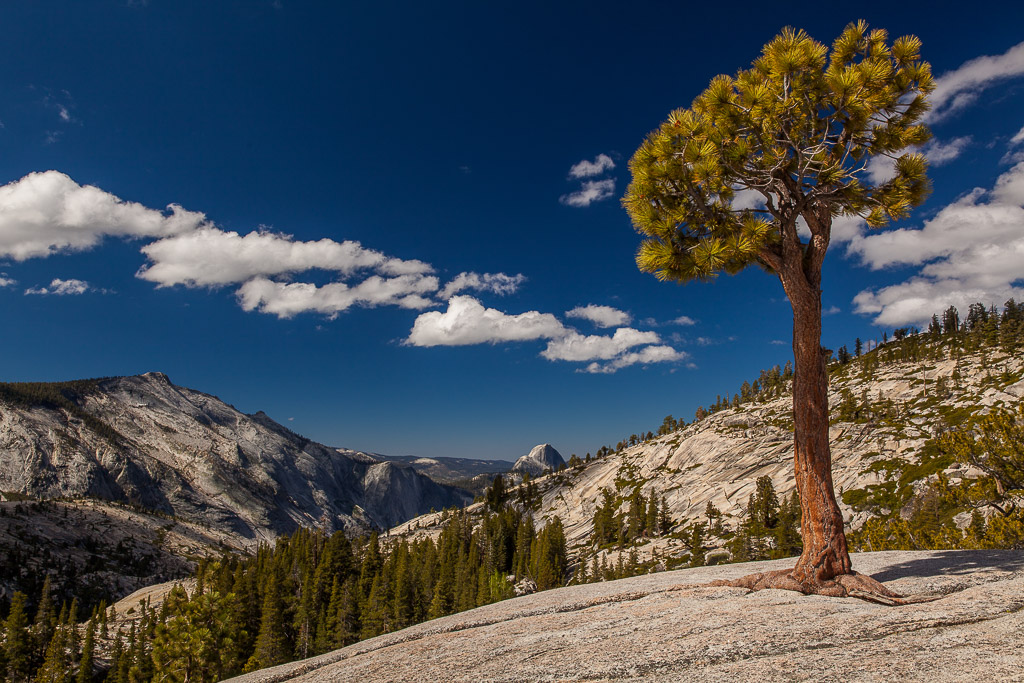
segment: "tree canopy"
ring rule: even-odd
[[[647,236],[636,257],[640,268],[665,280],[707,279],[719,272],[735,273],[754,262],[777,273],[792,249],[819,266],[828,245],[833,216],[863,216],[872,227],[906,216],[912,207],[921,203],[929,191],[924,155],[905,149],[928,141],[931,132],[920,121],[927,108],[926,94],[934,88],[929,65],[920,59],[921,40],[911,35],[888,44],[886,31],[858,22],[847,27],[829,50],[802,31],[788,28],[765,46],[760,57],[734,77],[718,75],[687,109],[677,109],[645,140],[630,162],[632,181],[623,200],[637,230]],[[879,157],[893,162],[893,177],[877,183]],[[802,239],[800,218],[811,235]]]

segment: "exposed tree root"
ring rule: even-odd
[[[812,581],[800,581],[794,575],[794,570],[779,570],[748,575],[731,581],[723,580],[715,581],[707,585],[747,588],[752,591],[771,589],[793,590],[808,595],[820,595],[834,597],[853,597],[882,605],[895,606],[934,601],[943,596],[903,596],[892,591],[873,578],[853,571],[828,580]]]

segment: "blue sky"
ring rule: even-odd
[[[664,415],[686,416],[789,356],[791,313],[778,282],[756,270],[687,287],[660,283],[633,265],[638,239],[618,201],[629,181],[627,161],[642,140],[674,108],[688,105],[714,75],[743,69],[784,25],[798,26],[826,44],[858,17],[898,35],[916,33],[939,81],[928,154],[935,193],[909,220],[873,235],[851,221],[838,227],[824,275],[825,345],[834,347],[918,321],[946,305],[1024,296],[1024,42],[1024,10],[1001,3],[900,8],[883,2],[856,11],[818,3],[700,8],[680,3],[496,3],[104,2],[7,3],[0,12],[0,378],[9,381],[55,380],[164,371],[177,383],[217,395],[245,412],[263,411],[304,435],[328,444],[386,453],[512,459],[547,441],[568,457],[658,426]]]

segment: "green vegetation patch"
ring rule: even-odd
[[[35,408],[39,407],[66,411],[70,416],[80,419],[90,429],[109,441],[113,446],[118,446],[126,441],[123,435],[107,423],[88,412],[82,406],[85,398],[98,392],[99,384],[107,378],[90,379],[50,383],[0,383],[0,400],[25,408]]]

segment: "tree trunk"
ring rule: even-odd
[[[799,282],[783,282],[794,313],[793,344],[795,374],[793,383],[794,453],[796,483],[802,510],[803,552],[790,576],[800,583],[811,586],[851,572],[851,565],[841,512],[835,497],[831,469],[832,465],[829,440],[828,383],[826,360],[821,351],[821,293],[819,283],[805,277]]]

